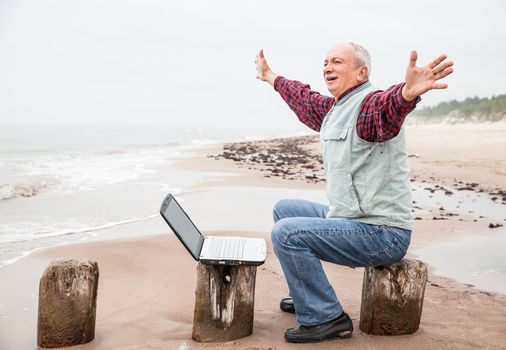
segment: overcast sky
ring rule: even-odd
[[[420,65],[424,65],[442,53],[447,53],[455,63],[455,73],[447,79],[449,89],[427,93],[419,106],[436,104],[441,101],[477,95],[483,97],[506,93],[506,1],[359,1],[254,1],[82,0],[0,0],[0,123],[41,124],[156,125],[270,125],[281,126],[293,121],[293,115],[277,94],[266,84],[255,79],[255,54],[263,47],[269,63],[276,73],[311,84],[313,89],[327,94],[322,77],[322,63],[327,50],[339,41],[355,41],[368,49],[372,57],[372,83],[382,89],[403,81],[410,51],[418,49]]]

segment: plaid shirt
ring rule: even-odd
[[[389,87],[386,91],[379,90],[370,92],[364,99],[357,122],[357,134],[362,139],[371,142],[385,142],[395,137],[399,132],[407,114],[413,110],[421,99],[418,97],[414,100],[409,102],[404,99],[401,92],[404,83]],[[274,80],[274,89],[279,92],[283,99],[296,114],[300,121],[315,131],[319,131],[324,118],[332,107],[334,103],[358,87],[354,87],[345,91],[338,99],[321,95],[317,92],[311,90],[309,85],[279,76]]]

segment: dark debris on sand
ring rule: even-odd
[[[471,191],[477,193],[484,194],[488,194],[491,200],[499,204],[506,205],[506,190],[498,188],[488,189],[481,187],[480,188],[480,184],[472,182],[473,183],[465,183],[462,181],[455,179],[453,185],[455,191]],[[431,193],[435,193],[437,191],[443,191],[445,195],[450,196],[455,193],[451,190],[446,188],[441,185],[436,184],[434,187],[425,187],[423,188]],[[438,181],[435,177],[431,177],[431,183],[434,183]],[[421,183],[428,182],[426,180],[422,180]]]
[[[489,228],[494,228],[503,227],[503,225],[501,224],[497,224],[489,223],[489,227],[488,225]]]
[[[315,183],[325,182],[323,166],[323,162],[321,156],[310,151],[306,145],[313,143],[318,142],[318,138],[314,136],[284,138],[261,141],[243,142],[226,144],[222,153],[215,157],[215,159],[226,158],[252,169],[256,169],[265,172],[264,177],[278,177],[290,180],[302,180]]]

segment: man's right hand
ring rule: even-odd
[[[268,64],[264,56],[263,50],[260,50],[257,56],[255,61],[257,73],[257,79],[268,82],[270,85],[274,86],[274,82],[277,76],[275,73],[273,73]]]

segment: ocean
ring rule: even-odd
[[[288,130],[240,128],[133,127],[129,128],[99,127],[35,127],[5,126],[0,129],[0,267],[13,262],[37,248],[98,238],[128,237],[142,232],[155,233],[149,230],[150,220],[158,216],[159,204],[168,192],[176,193],[199,180],[204,174],[175,169],[171,166],[182,157],[188,157],[196,147],[224,142],[298,135],[304,133],[296,129]]]

